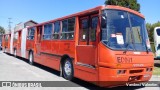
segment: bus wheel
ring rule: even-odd
[[[4,53],[6,53],[6,48],[4,48]]]
[[[29,55],[29,64],[32,65],[34,64],[34,59],[33,52],[30,52]]]
[[[15,48],[14,53],[15,58],[17,56],[17,52]]]
[[[74,73],[72,61],[68,58],[64,61],[62,69],[63,70],[63,74],[64,78],[68,80],[72,80],[73,78],[73,73]]]

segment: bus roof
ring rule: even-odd
[[[52,20],[46,22],[40,23],[34,26],[39,26],[50,23],[57,21],[64,20],[64,19],[73,17],[78,16],[84,15],[88,13],[94,12],[98,12],[99,10],[110,9],[122,10],[127,11],[131,13],[135,14],[143,18],[145,17],[140,13],[136,11],[132,10],[131,9],[119,6],[109,5],[103,6],[105,5],[101,6],[98,6],[94,8],[93,8],[80,12],[66,16]]]
[[[69,15],[59,18],[44,22],[37,24],[33,26],[28,27],[26,28],[36,27],[34,26],[39,26],[50,23],[54,23],[53,22],[62,20],[73,17],[80,16],[84,15],[88,13],[90,13],[94,12],[92,13],[97,12],[100,10],[109,9],[113,9],[127,11],[131,13],[135,14],[143,18],[145,17],[140,13],[136,11],[132,10],[131,9],[119,6],[111,5],[105,5],[107,6],[103,5],[102,6],[98,6],[94,8],[93,8],[83,11],[73,14]],[[19,30],[15,31],[17,32],[23,30],[21,29]]]
[[[127,8],[119,6],[109,5],[105,6],[104,5],[103,9],[111,9],[122,10],[127,11],[131,13],[135,14],[143,18],[145,18],[143,17],[145,16],[140,13],[134,10]]]

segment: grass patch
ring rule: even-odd
[[[160,75],[160,67],[154,67],[153,74],[154,75]]]

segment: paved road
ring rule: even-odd
[[[59,77],[59,72],[43,66],[38,64],[37,64],[34,66],[29,65],[26,60],[20,58],[16,58],[12,56],[5,54],[1,52],[0,53],[0,81],[57,81],[53,83],[56,84],[63,83],[59,86],[66,86],[68,85],[64,85],[66,84],[61,82],[61,81],[65,81],[63,82],[67,81],[61,77]],[[88,83],[88,82],[83,81],[78,79],[76,79],[72,82],[68,81],[69,85],[79,86],[77,87],[49,87],[43,88],[45,87],[37,88],[29,88],[21,87],[15,88],[17,87],[12,88],[6,87],[0,87],[0,90],[16,90],[14,89],[23,90],[33,89],[38,90],[57,90],[83,90],[92,89],[96,90],[103,89],[105,88],[100,88]],[[115,89],[130,90],[142,90],[146,89],[151,90],[160,90],[160,88],[158,87],[118,87],[114,88],[111,89]],[[153,76],[151,80],[154,81],[160,81],[160,77],[156,76]],[[59,80],[60,82],[58,82]]]

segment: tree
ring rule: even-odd
[[[140,4],[136,1],[138,0],[106,0],[105,3],[105,5],[116,5],[126,7],[132,9],[136,11],[140,11]]]
[[[5,29],[4,28],[0,26],[0,34],[4,34],[5,33]]]

